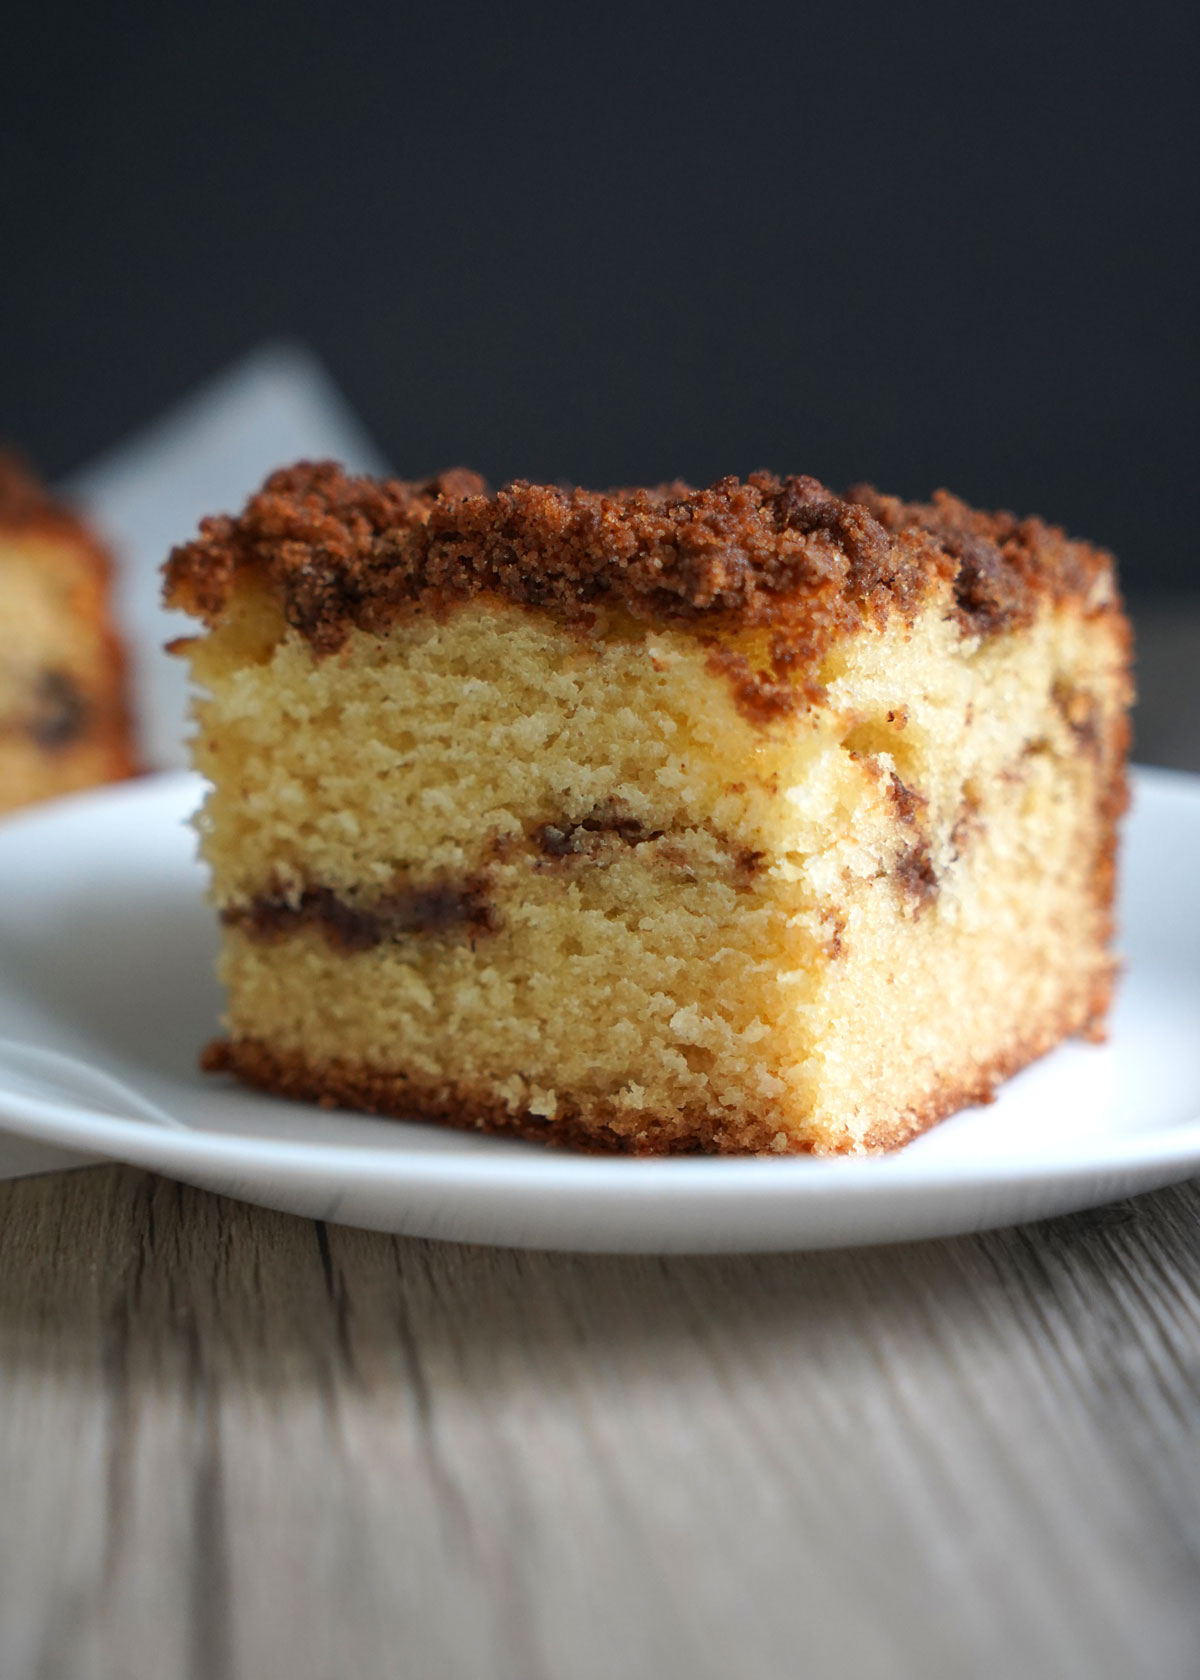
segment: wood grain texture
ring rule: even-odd
[[[388,1238],[260,1211],[120,1167],[0,1186],[0,1671],[3,1675],[258,1680],[411,1675],[497,1680],[826,1675],[1194,1676],[1200,1664],[1200,1190],[1191,1185],[1089,1215],[982,1237],[842,1254],[663,1260],[530,1254]]]

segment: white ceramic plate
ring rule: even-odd
[[[220,1001],[211,974],[214,933],[188,819],[201,790],[186,774],[160,777],[58,802],[0,824],[0,1126],[27,1139],[131,1162],[250,1201],[303,1214],[410,1234],[492,1243],[600,1251],[738,1251],[846,1245],[952,1234],[1062,1213],[1200,1174],[1200,778],[1139,770],[1125,848],[1122,943],[1127,962],[1108,1046],[1068,1044],[1009,1083],[994,1106],[957,1115],[894,1157],[860,1160],[595,1158],[405,1123],[345,1115],[252,1094],[195,1072],[196,1049],[214,1032]]]

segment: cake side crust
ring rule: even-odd
[[[873,1154],[894,1151],[964,1107],[993,1102],[997,1087],[1074,1035],[1093,1037],[1110,1004],[1113,971],[1098,977],[1086,1010],[1063,1013],[983,1063],[970,1080],[940,1086],[919,1105],[899,1112],[890,1123],[876,1123],[859,1144],[848,1134],[822,1142],[790,1139],[778,1120],[761,1111],[721,1115],[708,1108],[658,1114],[632,1113],[604,1100],[577,1101],[565,1096],[553,1118],[507,1104],[495,1091],[454,1081],[438,1082],[338,1060],[318,1062],[250,1038],[213,1040],[202,1053],[201,1066],[205,1072],[232,1075],[248,1086],[288,1099],[394,1119],[435,1123],[590,1153],[653,1156],[681,1154]]]
[[[111,554],[82,517],[70,506],[55,495],[26,465],[20,456],[8,450],[0,450],[0,535],[10,540],[25,537],[49,540],[74,549],[107,587],[111,582],[113,566]]]

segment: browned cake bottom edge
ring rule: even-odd
[[[293,1100],[386,1117],[436,1123],[591,1153],[640,1155],[778,1153],[775,1140],[783,1129],[778,1115],[684,1108],[660,1114],[625,1109],[604,1098],[561,1099],[556,1117],[547,1119],[520,1108],[512,1109],[490,1089],[460,1081],[439,1081],[371,1068],[345,1059],[311,1060],[298,1053],[278,1051],[260,1039],[247,1037],[210,1043],[200,1061],[205,1071],[231,1074],[251,1087]],[[1111,970],[1099,977],[1089,999],[1045,1020],[1008,1048],[978,1065],[968,1078],[942,1083],[918,1103],[871,1127],[858,1145],[847,1130],[844,1139],[787,1145],[786,1153],[872,1153],[893,1151],[961,1109],[993,1100],[997,1086],[1074,1035],[1101,1040],[1115,976]]]

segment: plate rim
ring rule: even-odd
[[[374,1182],[416,1189],[449,1188],[522,1187],[568,1194],[659,1192],[668,1187],[718,1199],[735,1189],[761,1198],[783,1192],[828,1195],[832,1188],[860,1193],[920,1193],[965,1187],[1062,1183],[1124,1169],[1200,1165],[1200,1120],[1145,1133],[1118,1134],[1085,1156],[1051,1155],[1012,1161],[985,1154],[930,1162],[898,1154],[872,1157],[665,1157],[591,1156],[532,1145],[533,1155],[393,1150],[358,1144],[333,1144],[214,1131],[188,1126],[170,1130],[151,1121],[118,1119],[78,1107],[0,1093],[5,1109],[0,1128],[30,1139],[122,1160],[131,1149],[180,1166],[252,1170],[290,1169],[296,1176],[344,1177],[369,1172]]]

